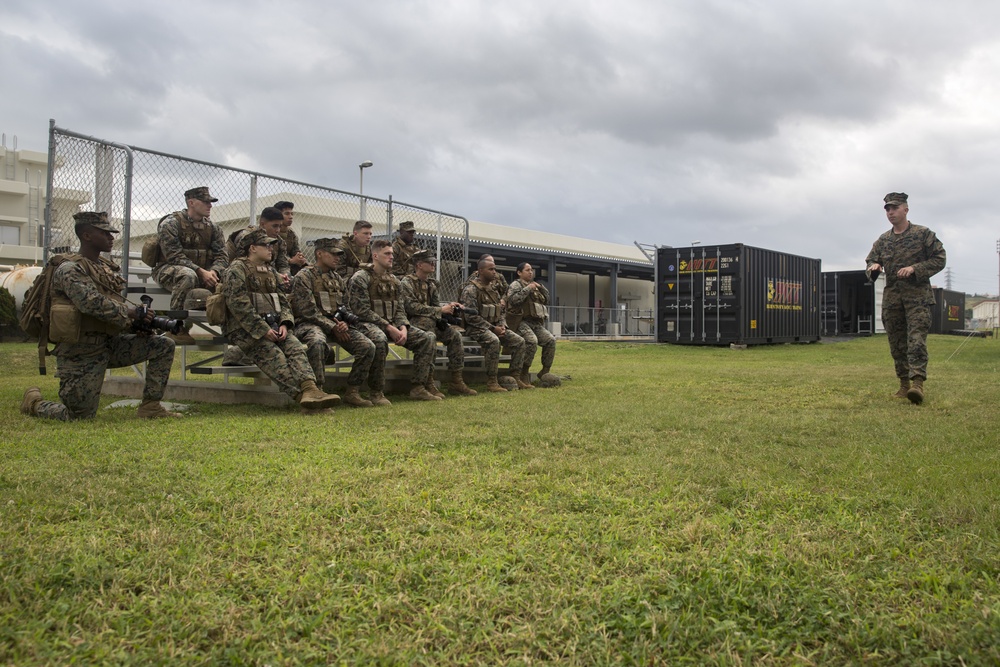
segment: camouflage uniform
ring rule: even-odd
[[[886,279],[882,305],[882,318],[888,338],[897,377],[901,379],[927,379],[927,358],[926,339],[931,323],[931,306],[935,303],[930,278],[946,266],[946,252],[934,232],[925,227],[909,223],[903,234],[895,234],[891,228],[877,239],[866,259],[866,265],[880,263]],[[898,278],[897,270],[911,265],[916,271],[909,278]]]
[[[291,331],[294,325],[294,320],[285,294],[280,290],[281,279],[269,264],[255,265],[243,257],[232,262],[223,282],[223,293],[226,301],[227,315],[223,332],[230,342],[240,348],[280,389],[294,400],[298,400],[303,382],[316,380],[304,348],[294,334],[290,333],[283,342],[272,342],[265,337],[270,328],[263,316],[269,313],[279,313],[281,322]]]
[[[124,282],[119,273],[119,267],[104,258],[94,262],[80,255],[73,255],[55,270],[52,283],[53,314],[52,321],[56,320],[55,311],[70,306],[81,315],[78,342],[60,341],[54,338],[60,384],[59,393],[62,403],[40,400],[34,410],[35,415],[64,421],[93,418],[97,412],[106,369],[125,367],[147,361],[143,401],[160,401],[168,381],[174,354],[175,342],[165,337],[121,333],[131,326],[127,305],[121,295]]]
[[[508,288],[506,302],[508,324],[512,325],[512,314],[517,313],[519,321],[515,330],[525,341],[523,372],[527,373],[533,360],[538,346],[542,346],[542,368],[539,374],[549,373],[554,360],[556,343],[554,338],[544,325],[547,314],[547,305],[549,301],[549,293],[546,287],[539,282],[536,290],[526,290],[527,285],[519,279],[512,282]]]
[[[505,297],[509,288],[505,278],[499,271],[497,271],[495,280],[490,284],[502,300],[503,299],[505,304]],[[463,286],[463,289],[474,282],[477,282],[479,278],[478,270],[473,272]]]
[[[407,244],[398,236],[394,241],[392,246],[393,250],[393,264],[392,273],[401,279],[410,274],[413,270],[413,254],[421,249],[417,244]]]
[[[431,278],[422,282],[414,273],[401,280],[402,297],[406,313],[412,326],[421,329],[446,346],[449,371],[461,371],[464,367],[464,349],[460,330],[452,325],[442,331],[437,325],[441,314],[440,300],[438,294],[438,282]]]
[[[285,247],[285,258],[290,259],[302,251],[298,237],[294,230],[291,227],[279,233],[279,237],[282,241]],[[289,263],[290,273],[294,277],[305,265],[301,267],[294,266]]]
[[[290,275],[289,253],[286,248],[285,242],[279,235],[273,245],[273,257],[270,264],[279,274],[286,275]],[[245,234],[261,228],[257,224],[231,233],[225,245],[225,251],[229,262],[231,263],[237,259],[239,255],[238,246],[240,241]]]
[[[309,360],[321,388],[325,379],[325,367],[330,348],[329,341],[334,341],[355,358],[348,379],[348,386],[359,387],[367,378],[370,389],[374,383],[371,373],[376,352],[375,344],[355,326],[348,328],[349,341],[341,343],[336,339],[334,331],[336,324],[332,316],[339,305],[344,303],[344,287],[341,278],[333,271],[322,272],[317,266],[306,266],[294,277],[290,299],[292,310],[297,322],[295,333],[301,342],[306,345]]]
[[[345,234],[338,243],[338,247],[344,250],[344,257],[340,264],[336,270],[346,283],[363,264],[372,264],[371,244],[363,247],[354,243],[354,234]]]
[[[464,287],[460,300],[464,308],[479,311],[477,315],[465,314],[466,333],[482,347],[488,377],[497,377],[501,343],[511,354],[510,372],[520,373],[523,365],[524,339],[509,328],[501,338],[490,330],[491,326],[504,325],[504,320],[500,304],[501,296],[493,286],[495,282],[488,286],[481,283],[477,279]]]
[[[198,268],[214,271],[221,277],[228,265],[223,232],[207,218],[196,222],[188,216],[186,211],[177,211],[163,218],[159,224],[158,237],[162,259],[152,271],[152,277],[160,286],[172,291],[170,307],[173,311],[184,309],[186,296],[193,289],[207,287],[197,274]]]
[[[413,368],[412,383],[416,386],[422,386],[431,380],[435,343],[435,339],[417,327],[411,327],[406,317],[398,278],[391,275],[377,276],[371,264],[363,264],[348,282],[348,307],[361,321],[358,326],[376,346],[375,358],[369,378],[369,386],[372,391],[382,392],[384,388],[384,369],[389,342],[384,330],[391,324],[399,328],[407,325],[407,340],[404,347],[413,353]],[[378,383],[378,387],[373,386],[374,381]]]

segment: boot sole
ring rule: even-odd
[[[924,398],[922,393],[917,392],[910,390],[907,394],[907,399],[912,403],[917,405],[921,404]]]
[[[299,405],[305,409],[314,410],[327,408],[331,408],[340,404],[341,400],[339,397],[335,396],[330,398],[320,400],[303,402]]]

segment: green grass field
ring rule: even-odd
[[[562,388],[419,403],[400,397],[389,410],[337,409],[332,417],[303,417],[295,410],[199,404],[182,420],[140,422],[131,410],[102,410],[94,421],[69,424],[27,418],[17,411],[23,389],[40,381],[45,398],[56,398],[56,379],[37,377],[33,345],[0,346],[4,379],[0,397],[0,664],[532,664],[888,664],[997,665],[1000,661],[1000,438],[996,429],[1000,392],[1000,341],[932,335],[928,399],[920,408],[889,396],[896,388],[885,338],[744,350],[605,343],[559,343],[556,370],[573,376]]]

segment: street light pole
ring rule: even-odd
[[[366,201],[363,194],[363,177],[364,169],[373,166],[373,162],[369,160],[366,160],[359,164],[360,180],[359,186],[360,206],[360,220],[366,220]]]

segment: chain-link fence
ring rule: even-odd
[[[56,127],[51,120],[49,143],[49,180],[46,205],[45,254],[64,252],[78,245],[71,215],[82,210],[105,211],[123,230],[112,252],[126,275],[149,270],[138,260],[142,243],[156,233],[158,221],[166,214],[186,208],[183,193],[192,187],[206,186],[219,201],[213,205],[211,219],[226,235],[254,223],[262,209],[282,200],[294,202],[294,231],[298,234],[304,255],[312,262],[312,242],[318,238],[350,234],[357,219],[367,219],[373,226],[374,238],[391,238],[399,223],[411,219],[415,224],[417,246],[436,250],[442,299],[457,300],[468,269],[468,221],[462,217],[414,205],[370,197],[141,148],[117,144]]]
[[[558,332],[560,337],[613,338],[632,337],[653,339],[655,319],[653,309],[627,308],[594,308],[570,306],[551,306],[549,312],[552,323],[558,323]]]

